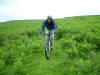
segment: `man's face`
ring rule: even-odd
[[[51,19],[48,19],[48,22],[51,22]]]

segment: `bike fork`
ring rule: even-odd
[[[49,42],[49,52],[50,50],[50,40]]]

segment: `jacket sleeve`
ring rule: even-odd
[[[56,21],[53,21],[54,27],[54,31],[56,34],[57,30],[57,26],[55,22]]]
[[[40,33],[42,33],[46,24],[46,21],[44,21],[42,25]]]

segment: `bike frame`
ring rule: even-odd
[[[48,35],[49,37],[49,42],[48,40],[49,48],[49,52],[51,50],[50,47],[50,31]]]
[[[51,45],[50,39],[50,31],[49,34],[46,34],[46,33],[42,35],[47,35],[49,38],[49,39],[45,46],[45,54],[47,59],[50,59],[51,55],[51,50],[50,43]],[[49,51],[49,55],[48,53]],[[49,47],[49,48],[48,49],[48,47]]]

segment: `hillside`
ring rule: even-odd
[[[55,49],[56,50],[52,51],[52,55],[50,60],[47,60],[45,57],[44,50],[45,42],[45,38],[43,35],[41,38],[40,33],[41,25],[43,21],[44,20],[28,20],[12,21],[4,22],[0,23],[0,75],[100,75],[100,16],[98,15],[94,15],[92,16],[80,16],[64,18],[55,20],[57,24],[57,29],[58,27],[57,33],[55,36]]]

